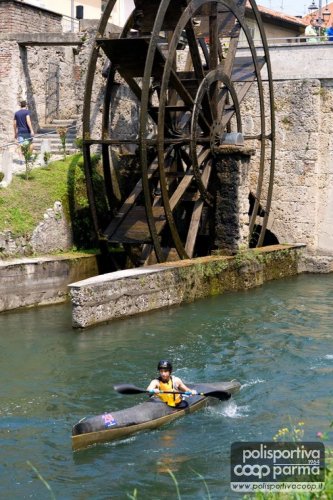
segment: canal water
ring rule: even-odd
[[[229,490],[229,464],[230,444],[236,441],[271,440],[280,428],[303,420],[306,440],[316,440],[316,431],[326,431],[332,418],[333,360],[333,276],[305,275],[272,283],[246,292],[232,293],[82,331],[75,331],[70,328],[71,314],[69,305],[54,306],[0,315],[1,348],[0,449],[0,499],[69,499],[88,500],[125,499],[137,489],[137,499],[177,499],[178,495],[170,471],[176,476],[181,498],[191,500],[209,498],[207,488],[212,499],[241,498]],[[114,443],[100,445],[75,453],[71,449],[71,428],[81,417],[121,409],[136,404],[145,398],[141,395],[123,396],[112,391],[115,383],[132,383],[143,387],[154,377],[157,361],[161,358],[173,359],[176,374],[188,382],[207,382],[236,379],[242,383],[241,391],[231,399],[185,417],[154,431],[148,431]]]

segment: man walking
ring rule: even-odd
[[[30,152],[33,149],[32,144],[34,133],[31,121],[31,116],[30,112],[27,108],[27,104],[24,99],[20,104],[21,109],[16,112],[14,116],[14,132],[15,138],[21,146],[25,141],[29,141],[30,145]]]

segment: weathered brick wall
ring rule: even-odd
[[[61,32],[62,30],[61,22],[62,16],[58,14],[26,4],[20,1],[12,0],[0,0],[0,33],[31,33],[54,32]]]
[[[5,45],[0,46],[0,80],[9,76],[11,68],[11,66],[12,52],[9,44]]]
[[[0,145],[10,142],[14,139],[13,135],[13,117],[18,105],[17,96],[22,82],[19,75],[20,61],[20,57],[19,48],[16,42],[10,41],[5,41],[0,43],[0,91],[1,99],[0,110],[1,114],[0,127]]]

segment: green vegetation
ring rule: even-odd
[[[26,180],[24,175],[14,176],[12,183],[9,187],[0,191],[0,231],[10,230],[14,236],[21,236],[30,233],[43,218],[43,214],[47,208],[53,207],[55,201],[60,200],[66,207],[66,202],[68,198],[68,184],[67,180],[70,161],[65,162],[55,162],[46,168],[40,169],[34,169],[30,176],[29,180]]]
[[[74,144],[75,142],[75,147],[81,151],[82,151],[83,145],[83,139],[80,137],[76,137],[75,141]]]
[[[326,446],[325,455],[325,482],[323,491],[308,493],[293,493],[289,492],[273,493],[266,493],[258,492],[254,494],[243,496],[244,500],[313,500],[317,499],[328,500],[333,498],[333,450]],[[295,425],[289,417],[289,425],[279,430],[273,438],[274,441],[291,442],[296,442],[311,441],[308,439],[304,440],[304,436],[305,432],[304,427],[304,422],[299,422]],[[327,439],[328,433],[317,432],[317,437],[321,440]],[[333,421],[329,426],[333,428]]]
[[[44,162],[45,166],[48,166],[50,162],[51,156],[51,152],[47,151],[45,151],[43,157]]]
[[[50,494],[50,498],[53,498],[51,499],[56,500],[56,498],[52,489],[50,485],[49,484],[40,473],[36,467],[29,461],[26,461],[27,465],[33,470],[37,477],[44,485],[49,492]]]
[[[283,117],[281,121],[283,125],[284,124],[287,128],[292,123],[290,118],[286,116],[284,117]]]
[[[181,500],[181,495],[178,481],[176,477],[172,471],[168,468],[167,467],[166,471],[170,476],[171,477],[175,487],[175,496],[172,498],[176,498],[177,500]],[[206,498],[207,500],[211,500],[211,496],[209,491],[208,486],[203,476],[197,472],[195,470],[191,469],[196,475],[203,483],[205,487],[207,495],[207,497],[202,497],[203,499]],[[138,500],[139,497],[137,488],[135,488],[133,492],[133,494],[127,493],[127,497],[131,500]],[[143,494],[140,498],[144,498]]]
[[[90,212],[87,198],[82,155],[79,153],[62,160],[50,163],[47,167],[33,170],[30,174],[29,179],[25,180],[25,175],[14,176],[12,183],[8,188],[0,190],[0,232],[11,230],[14,237],[24,236],[31,233],[42,219],[46,209],[53,207],[55,201],[61,201],[63,206],[66,217],[72,221],[74,237],[74,243],[77,248],[90,248],[94,245]],[[103,179],[100,172],[99,157],[95,156],[93,160],[93,179],[94,187],[99,193],[97,210],[106,213],[108,209],[105,198],[99,194],[103,192]]]
[[[24,158],[26,171],[25,176],[26,180],[28,180],[30,176],[31,171],[37,158],[37,154],[33,153],[31,149],[31,145],[29,141],[24,141],[22,145],[21,146],[21,150]]]
[[[234,257],[235,266],[240,268],[240,267],[257,262],[259,264],[263,264],[265,260],[265,256],[258,252],[257,252],[253,249],[245,249],[247,250],[242,250],[237,253]]]
[[[58,127],[57,131],[59,135],[61,143],[61,151],[63,155],[63,159],[65,162],[66,158],[66,152],[67,136],[68,128],[66,127]]]

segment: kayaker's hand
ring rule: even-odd
[[[191,393],[192,395],[196,395],[199,393],[195,390],[192,390]]]
[[[159,394],[160,390],[159,392],[159,389],[153,389],[148,392],[151,394]]]

